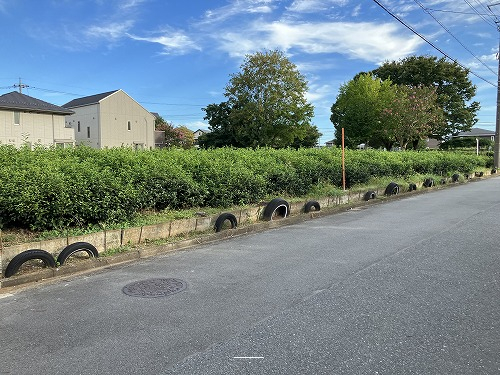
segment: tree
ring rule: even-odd
[[[383,80],[389,79],[395,84],[417,87],[422,86],[435,87],[437,94],[437,103],[444,111],[446,121],[444,122],[442,127],[433,129],[435,137],[440,138],[463,131],[469,131],[477,121],[476,114],[480,107],[479,103],[472,100],[476,93],[476,86],[468,79],[469,70],[462,68],[457,62],[449,62],[444,58],[439,58],[432,56],[411,56],[399,61],[387,62],[370,73]]]
[[[311,121],[314,109],[306,100],[307,82],[294,65],[279,50],[247,55],[241,67],[241,72],[232,75],[228,84],[225,88],[226,102],[210,105],[205,108],[206,117],[209,121],[211,133],[202,138],[202,143],[206,146],[231,145],[237,147],[252,147],[267,146],[277,148],[287,147],[311,134],[312,128]]]
[[[361,74],[341,86],[336,101],[332,106],[331,110],[332,114],[330,118],[335,128],[335,135],[338,142],[340,142],[341,136],[341,129],[344,128],[345,132],[345,143],[346,147],[353,148],[362,143],[369,144],[374,147],[378,147],[382,145],[389,149],[391,148],[393,140],[384,133],[382,125],[382,110],[389,107],[396,95],[396,90],[389,79],[382,80],[369,74]]]
[[[155,131],[163,131],[165,134],[165,147],[178,147],[189,148],[194,145],[194,137],[193,132],[186,127],[182,126],[176,128],[171,122],[169,123],[164,120],[159,116],[155,121]]]
[[[406,149],[409,142],[418,144],[418,141],[428,138],[430,134],[433,134],[435,129],[439,129],[445,121],[443,111],[437,104],[437,94],[435,88],[421,86],[415,87],[401,85],[396,87],[396,96],[389,106],[382,110],[382,115],[383,131],[389,139],[393,139],[402,149]]]
[[[185,126],[180,126],[175,129],[176,130],[178,135],[178,139],[177,141],[179,146],[185,149],[187,149],[193,147],[194,143],[194,135],[193,131],[192,131]]]

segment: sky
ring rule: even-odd
[[[307,99],[316,107],[313,122],[323,135],[320,139],[321,145],[335,137],[329,109],[336,100],[340,86],[350,80],[358,73],[373,70],[386,61],[396,61],[411,55],[446,56],[471,70],[470,78],[477,87],[476,101],[481,104],[476,127],[494,131],[497,97],[499,32],[495,23],[496,15],[500,16],[500,2],[494,0],[361,0],[98,0],[0,0],[0,51],[0,95],[20,89],[14,85],[24,84],[23,93],[56,105],[62,105],[76,98],[119,89],[123,90],[149,111],[159,113],[166,121],[195,130],[209,128],[202,109],[209,104],[225,102],[224,90],[232,74],[240,73],[245,56],[269,50],[281,50],[308,81]]]

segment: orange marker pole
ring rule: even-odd
[[[345,158],[344,139],[344,128],[342,128],[342,184],[344,192],[346,190],[345,173]]]

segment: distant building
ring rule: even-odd
[[[76,144],[86,144],[94,148],[119,147],[123,146],[138,149],[149,149],[155,146],[154,132],[155,128],[155,116],[149,112],[122,90],[122,89],[75,99],[63,105],[64,108],[71,109],[75,113],[66,117],[66,126],[73,127],[75,134]]]
[[[472,128],[471,130],[467,132],[463,132],[459,133],[455,136],[452,137],[455,138],[465,138],[469,137],[476,138],[484,138],[493,141],[495,140],[495,132],[493,131],[483,129],[479,128]]]
[[[207,133],[209,132],[201,129],[197,129],[197,130],[193,132],[194,143],[195,147],[198,147],[198,138],[202,135]]]
[[[21,93],[14,91],[0,96],[0,143],[13,145],[17,147],[24,145],[31,147],[36,145],[66,147],[75,145],[75,139],[73,129],[65,125],[65,116],[73,114],[72,110],[57,106]]]

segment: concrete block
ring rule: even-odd
[[[105,233],[105,237],[104,252],[108,249],[116,248],[121,246],[122,234],[122,230],[120,229],[118,230],[114,230],[106,231]]]
[[[68,240],[68,244],[71,244],[77,242],[86,242],[92,244],[98,251],[99,252],[103,252],[105,247],[105,236],[104,232],[97,232],[95,233],[91,233],[79,236],[69,237]]]
[[[145,240],[149,240],[164,239],[169,237],[171,223],[162,223],[153,225],[143,226],[142,229],[141,242],[144,242]]]
[[[142,229],[142,227],[135,227],[131,228],[126,228],[122,230],[122,236],[121,245],[128,245],[126,244],[134,245],[139,243],[141,239]],[[109,245],[108,248],[110,248]]]
[[[50,253],[56,257],[62,250],[62,249],[68,245],[67,238],[56,238],[58,239],[45,240],[41,241],[40,244],[40,248]]]
[[[195,230],[196,226],[196,218],[191,218],[189,219],[184,219],[173,221],[171,223],[170,231],[170,235],[171,237],[176,236],[181,234],[185,234]]]
[[[263,212],[263,208],[261,207],[251,207],[253,208],[249,208],[241,210],[239,215],[239,219],[238,221],[242,223],[250,223],[258,221],[260,218],[261,213]]]
[[[196,225],[195,229],[197,232],[201,232],[206,231],[212,228],[213,228],[216,218],[215,219],[211,217],[198,217],[200,218],[196,218]]]

